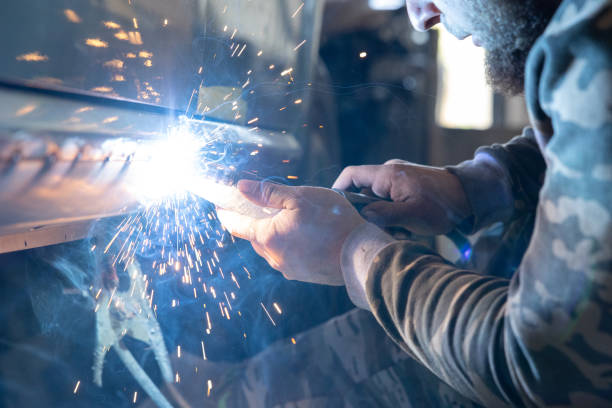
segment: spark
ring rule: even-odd
[[[273,306],[277,312],[278,314],[282,314],[282,311],[279,305],[275,302],[274,301]]]
[[[300,48],[305,44],[306,44],[307,40],[304,40],[298,44],[293,50],[296,51]]]
[[[122,30],[114,34],[114,37],[120,40],[124,41],[128,41],[130,37],[129,37],[128,33]]]
[[[168,25],[168,19],[166,19],[168,18],[164,19],[162,26],[163,24],[163,27],[167,27]]]
[[[110,87],[104,86],[101,86],[90,89],[94,92],[105,93],[110,93],[114,91],[114,89]]]
[[[294,105],[295,104],[297,105],[302,103],[303,101],[302,99],[298,99],[294,101]]]
[[[71,22],[77,24],[82,22],[82,20],[74,10],[69,9],[65,9],[64,12],[65,17]]]
[[[213,386],[212,381],[209,379],[207,382],[208,389],[207,390],[207,397],[211,397],[210,396]]]
[[[121,60],[117,59],[113,59],[104,63],[104,66],[116,69],[123,69],[124,67],[124,62]]]
[[[293,180],[297,180],[298,178],[298,176],[289,175],[288,174],[287,179]]]
[[[119,120],[119,117],[117,116],[112,116],[114,117],[109,117],[104,119],[102,122],[103,124],[107,124],[115,122]]]
[[[146,51],[142,50],[144,51],[140,51],[138,54],[139,57],[145,59],[149,59],[153,57],[153,53]]]
[[[298,14],[303,8],[304,7],[304,3],[301,3],[301,4],[292,15],[291,18],[295,18]]]
[[[133,23],[134,29],[138,30],[139,28],[137,19],[135,17],[132,19]]]
[[[202,341],[201,340],[201,345],[203,360],[207,360],[207,358],[205,350],[204,342]]]
[[[293,72],[293,68],[288,68],[290,69],[287,69],[281,72],[281,77],[283,77],[289,75]]]
[[[30,53],[19,55],[16,59],[17,61],[38,62],[48,61],[49,57],[40,53],[39,51],[35,51]]]
[[[143,43],[142,38],[140,32],[136,31],[131,31],[129,32],[128,33],[128,39],[131,45],[142,45]]]
[[[260,302],[261,307],[262,307],[265,312],[267,316],[274,326],[276,326],[276,324],[272,317],[262,302]]]
[[[25,116],[31,113],[36,110],[38,106],[34,104],[30,104],[24,106],[17,111],[16,114],[17,117]]]
[[[74,388],[73,393],[73,394],[77,394],[78,390],[80,386],[81,381],[79,380],[78,380]]]
[[[138,395],[138,392],[136,391],[134,391],[133,398],[133,404],[136,404]]]
[[[292,337],[291,340],[292,344],[294,344],[295,346],[296,342],[296,339]]]
[[[75,114],[80,114],[86,112],[91,111],[95,108],[87,106],[85,107],[80,108],[75,111]]]
[[[116,288],[114,288],[111,293],[111,295],[108,302],[107,307],[108,308],[110,308],[110,306],[112,303],[112,301],[116,292]]]
[[[89,38],[85,40],[85,44],[92,47],[97,48],[108,48],[108,43],[98,38]]]
[[[367,52],[363,51],[361,52],[360,52],[359,56],[361,59],[365,59],[367,56],[368,55]]]
[[[120,25],[112,21],[106,21],[102,23],[106,28],[113,29],[120,29],[121,27]]]
[[[226,292],[224,292],[224,295],[226,299],[228,305],[231,311],[232,309],[232,307]]]

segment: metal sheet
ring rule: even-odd
[[[74,98],[70,95],[42,94],[36,90],[12,87],[0,88],[0,100],[5,102],[0,107],[0,204],[0,236],[13,236],[12,241],[29,240],[21,234],[34,233],[38,236],[51,227],[124,214],[141,207],[141,199],[134,189],[142,180],[142,174],[150,169],[149,147],[165,135],[169,127],[181,121],[186,121],[194,132],[213,133],[220,136],[224,145],[236,145],[250,161],[244,165],[251,171],[267,171],[257,163],[270,166],[283,160],[296,161],[301,155],[300,146],[292,135],[288,134],[206,121],[181,118],[171,111],[148,112],[138,105],[131,107],[122,102],[117,106],[102,97]],[[248,151],[261,151],[261,156],[250,158]],[[0,246],[0,252],[16,247],[8,244]],[[53,243],[52,237],[41,241]],[[50,236],[62,238],[54,232]]]

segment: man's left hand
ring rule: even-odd
[[[257,205],[280,210],[276,215],[262,219],[256,219],[243,215],[218,209],[218,216],[223,224],[233,235],[251,242],[256,252],[265,259],[275,269],[281,272],[287,279],[329,285],[344,285],[340,262],[342,247],[346,239],[355,228],[366,222],[346,199],[332,190],[314,187],[293,187],[264,182],[242,180],[238,184],[238,188],[245,197]]]

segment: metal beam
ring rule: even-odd
[[[286,161],[296,164],[302,153],[300,146],[292,135],[202,120],[189,120],[178,117],[175,113],[126,108],[127,101],[122,101],[118,107],[114,100],[73,97],[69,94],[51,94],[23,88],[4,87],[0,86],[0,222],[1,252],[57,243],[82,237],[83,227],[88,221],[125,214],[141,209],[141,199],[135,191],[150,163],[150,146],[166,136],[169,128],[181,123],[197,134],[215,134],[224,146],[232,145],[249,161],[248,169],[263,175],[274,170],[271,164]],[[256,157],[250,158],[248,153],[256,150],[261,153]],[[268,168],[258,168],[257,160]]]

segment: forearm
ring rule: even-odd
[[[509,284],[508,280],[484,276],[457,268],[446,262],[427,248],[410,242],[398,242],[383,248],[378,255],[378,262],[372,264],[368,274],[366,289],[369,304],[374,315],[390,336],[409,354],[445,382],[464,395],[486,406],[522,405],[510,378],[508,355],[503,339],[505,326],[505,307]]]
[[[489,354],[482,350],[493,350],[503,334],[503,313],[508,285],[508,280],[492,278],[461,270],[446,262],[428,248],[409,241],[396,241],[373,225],[369,224],[353,232],[344,245],[342,259],[342,267],[349,295],[357,306],[371,310],[385,331],[410,355],[451,386],[473,400],[498,406],[503,405],[508,398],[495,392],[488,391],[496,388],[494,377],[509,370],[502,361],[488,361]],[[483,394],[489,395],[486,399],[481,398]]]

